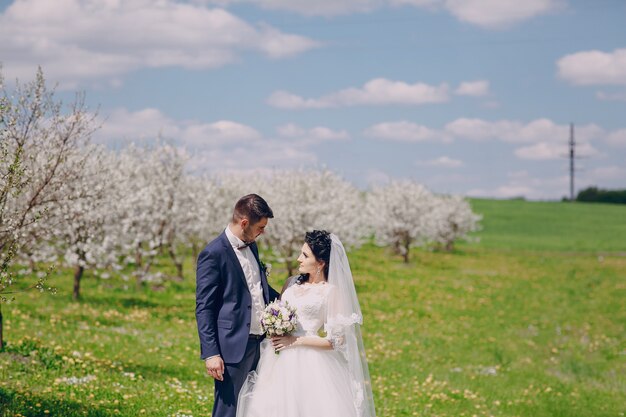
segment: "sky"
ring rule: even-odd
[[[481,197],[557,200],[569,194],[568,141],[572,122],[576,144],[576,187],[626,188],[626,0],[229,0],[0,0],[0,61],[6,82],[33,80],[38,65],[63,101],[71,103],[77,91],[85,91],[88,107],[97,113],[102,125],[93,139],[113,149],[122,149],[129,142],[151,144],[157,139],[184,148],[189,157],[188,170],[197,175],[245,171],[291,169],[331,169],[363,190],[396,179],[414,179],[436,192]]]

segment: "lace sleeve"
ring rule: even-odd
[[[354,313],[349,315],[343,314],[335,308],[337,301],[337,288],[330,287],[328,295],[328,309],[326,321],[324,325],[324,330],[326,334],[326,338],[330,343],[333,349],[339,352],[347,360],[348,351],[347,346],[348,342],[352,339],[355,324],[360,323],[361,319],[360,316]]]
[[[326,333],[326,338],[329,342],[334,350],[338,351],[345,356],[345,339],[344,332],[337,328],[334,328],[327,323],[324,329]]]

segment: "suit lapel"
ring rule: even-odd
[[[223,245],[226,253],[229,258],[234,266],[235,270],[242,280],[247,289],[248,288],[247,283],[244,272],[238,259],[224,231],[220,236]]]
[[[251,249],[259,266],[260,275],[263,292],[264,299],[266,304],[270,303],[269,302],[269,291],[267,277],[264,269],[261,264],[258,252],[258,248],[256,242],[255,242],[250,245],[250,249]]]

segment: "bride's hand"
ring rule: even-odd
[[[297,337],[289,335],[290,336],[275,336],[271,338],[272,343],[275,351],[278,352],[290,346],[296,342],[297,338]]]

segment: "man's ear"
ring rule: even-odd
[[[249,220],[245,217],[240,220],[240,225],[242,229],[245,229],[249,224]]]

